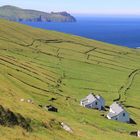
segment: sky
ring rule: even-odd
[[[52,11],[56,12],[61,11],[66,11],[70,13],[77,14],[90,14],[97,15],[95,14],[104,15],[140,15],[140,0],[0,0],[0,6],[7,5],[12,5],[20,7],[26,9],[31,9],[38,10],[46,12],[50,12]]]

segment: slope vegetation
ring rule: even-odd
[[[5,139],[17,139],[50,140],[74,140],[72,139],[81,140],[102,140],[100,139],[109,140],[127,140],[136,139],[135,137],[129,136],[129,132],[138,130],[140,127],[140,86],[139,88],[140,80],[140,54],[139,50],[121,47],[79,37],[51,31],[46,31],[39,29],[34,29],[34,28],[1,19],[0,22],[0,103],[4,108],[8,108],[15,113],[18,113],[27,118],[31,119],[32,132],[28,132],[23,128],[15,125],[13,128],[5,126],[0,126],[0,138]],[[132,119],[138,124],[134,125],[122,123],[115,121],[108,120],[102,116],[107,114],[107,112],[99,112],[95,110],[90,110],[79,106],[79,102],[81,98],[85,97],[88,93],[92,91],[103,96],[106,101],[106,105],[109,106],[114,100],[118,100],[122,102],[130,114]],[[39,107],[39,105],[52,105],[58,108],[58,113],[49,112]],[[63,122],[70,126],[73,132],[72,134],[65,131],[59,126],[60,122]],[[34,104],[19,101],[22,99],[28,99],[28,98],[33,100]],[[50,101],[53,97],[57,100]]]

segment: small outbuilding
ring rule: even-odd
[[[110,107],[109,113],[107,114],[107,118],[110,119],[119,121],[124,122],[125,122],[129,123],[130,121],[129,113],[125,110],[121,104],[117,102],[114,102]]]
[[[80,105],[86,107],[86,108],[90,108],[94,109],[103,110],[105,106],[105,100],[103,99],[104,98],[99,95],[96,95],[92,93],[90,93],[90,94],[80,101]]]
[[[137,131],[130,132],[130,135],[135,136],[139,138],[140,138],[140,131],[139,130]]]
[[[58,112],[58,109],[55,107],[51,105],[45,105],[47,106],[43,107],[49,111],[56,112]]]

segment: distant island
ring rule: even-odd
[[[2,18],[12,21],[22,22],[23,21],[40,22],[76,22],[76,19],[68,13],[66,12],[53,12],[49,13],[33,10],[23,9],[13,6],[8,5],[0,7],[0,18]]]

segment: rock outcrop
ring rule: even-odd
[[[5,126],[11,127],[15,126],[19,126],[27,130],[27,131],[31,131],[32,129],[30,125],[31,121],[30,119],[26,118],[24,118],[21,114],[17,113],[15,113],[9,110],[10,109],[5,109],[1,104],[0,106],[0,125]]]

